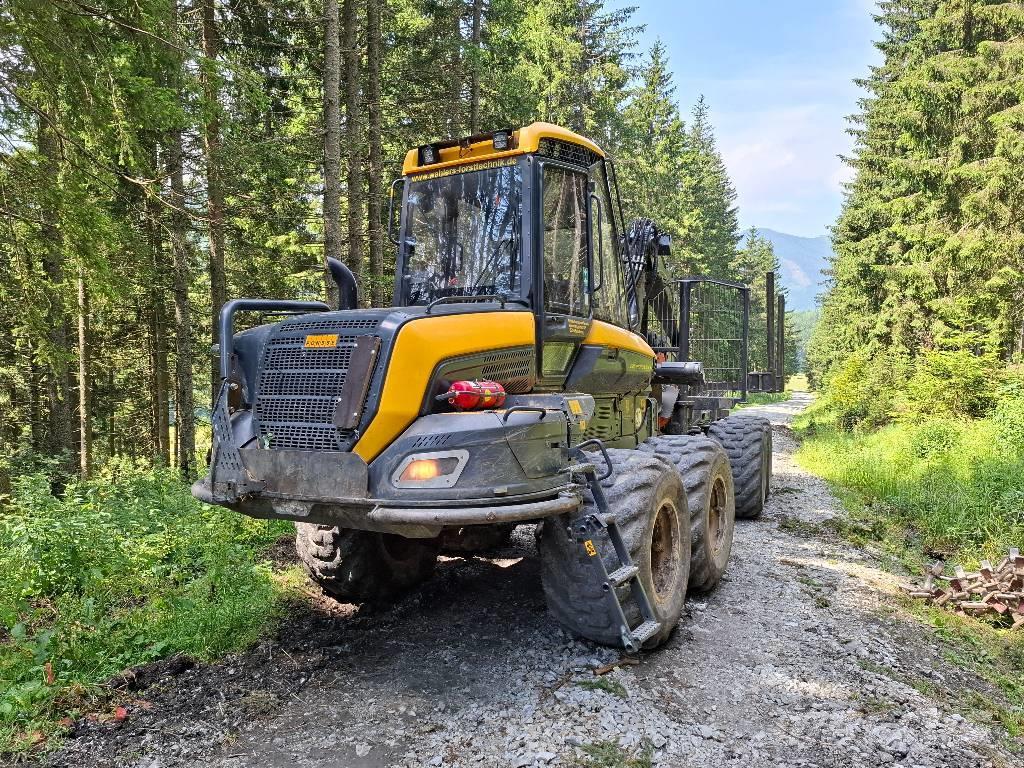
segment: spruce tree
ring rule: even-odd
[[[811,343],[810,360],[813,375],[823,380],[851,356],[912,358],[926,351],[948,351],[1008,359],[1019,356],[1024,338],[1024,313],[1021,309],[1024,241],[1020,202],[1024,188],[1018,169],[1024,156],[1020,134],[1024,89],[1020,84],[1024,8],[1020,4],[977,0],[892,0],[882,5],[879,20],[885,32],[879,46],[886,59],[863,83],[870,93],[852,124],[857,143],[851,162],[857,172],[835,231],[835,254],[820,327]]]
[[[702,95],[694,107],[688,131],[688,147],[684,157],[683,172],[687,209],[691,214],[682,234],[681,242],[683,263],[691,270],[721,275],[728,272],[741,238],[736,205],[737,194],[718,149],[710,119],[710,108]]]

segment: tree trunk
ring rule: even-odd
[[[117,420],[116,421],[117,402],[115,397],[111,396],[108,401],[108,405],[106,425],[107,445],[108,455],[117,455],[119,452],[120,444],[118,440],[118,432],[116,428]],[[109,366],[106,372],[106,389],[109,394],[115,392],[115,378],[113,366]]]
[[[215,0],[202,0],[202,39],[204,60],[202,70],[204,96],[209,117],[204,127],[204,147],[207,187],[207,212],[209,232],[209,268],[213,344],[220,344],[218,320],[221,308],[226,300],[225,244],[224,223],[224,204],[220,170],[221,134],[219,116],[220,109],[218,77],[215,70],[219,52],[219,42],[215,11]],[[216,397],[219,387],[219,366],[215,359],[211,365],[211,399]]]
[[[470,83],[470,119],[469,134],[474,135],[480,131],[480,64],[482,24],[483,0],[473,0],[472,41],[475,57],[471,68]]]
[[[42,422],[41,391],[41,379],[39,366],[36,356],[35,344],[30,340],[28,346],[28,377],[29,399],[30,431],[31,446],[34,451],[41,451],[45,449],[44,442],[44,430]]]
[[[149,229],[152,272],[149,296],[149,310],[151,345],[152,437],[152,453],[157,462],[166,465],[170,463],[168,369],[165,298],[167,270],[162,258],[163,242],[160,220],[161,211],[159,202],[151,198],[146,199],[147,222]],[[153,161],[154,176],[158,176],[157,154],[154,146]]]
[[[338,291],[327,268],[326,258],[343,259],[342,249],[340,200],[341,190],[341,124],[340,101],[341,57],[340,22],[338,0],[325,0],[324,7],[325,21],[324,90],[324,126],[325,130],[323,210],[324,226],[324,276],[328,301],[331,306],[336,306]]]
[[[383,46],[381,26],[381,0],[367,0],[367,97],[369,157],[368,166],[368,226],[371,305],[375,307],[382,306],[384,285],[383,266],[384,237],[383,204],[383,176],[384,170],[382,145],[381,65],[383,53]]]
[[[588,133],[586,114],[590,101],[590,91],[587,81],[587,71],[588,67],[587,56],[588,31],[587,22],[587,13],[585,0],[578,0],[579,25],[578,30],[578,42],[582,51],[577,57],[575,63],[575,75],[577,94],[574,100],[575,125],[569,126],[575,131],[582,134]]]
[[[963,38],[963,51],[970,52],[973,48],[973,43],[974,33],[973,29],[974,23],[973,15],[974,9],[974,0],[964,0],[964,15]]]
[[[448,98],[450,111],[448,117],[449,121],[448,130],[449,138],[459,138],[463,132],[462,113],[465,83],[463,67],[462,48],[463,42],[461,22],[463,13],[465,9],[463,1],[459,0],[456,4],[450,20],[451,27],[450,32],[452,43],[450,69],[448,76],[450,87]]]
[[[363,176],[362,145],[359,116],[360,100],[360,63],[361,53],[358,46],[358,9],[356,0],[344,0],[343,9],[344,37],[346,72],[346,117],[345,136],[348,162],[347,177],[348,229],[348,257],[345,261],[358,280],[361,273],[363,254],[364,209],[362,193]]]
[[[48,427],[45,448],[49,455],[60,458],[62,468],[70,474],[75,470],[73,412],[70,399],[71,381],[69,361],[73,358],[70,327],[62,296],[64,287],[62,239],[57,224],[58,214],[46,200],[41,214],[42,266],[48,284],[50,304],[47,338],[46,361],[50,370],[45,384],[48,409]],[[45,115],[40,118],[38,141],[38,149],[47,166],[47,176],[52,179],[58,179],[59,151],[57,138]]]
[[[91,393],[89,367],[90,344],[89,339],[89,302],[84,265],[79,264],[78,279],[78,361],[79,413],[79,456],[80,474],[83,480],[90,476],[92,453],[92,424]]]
[[[172,451],[170,442],[169,419],[169,379],[167,345],[167,332],[166,313],[163,304],[163,290],[157,296],[157,302],[154,308],[154,345],[155,349],[154,382],[154,396],[156,408],[156,421],[157,441],[155,446],[160,462],[165,466],[170,465]]]
[[[167,161],[170,180],[170,231],[173,266],[173,288],[175,343],[175,402],[176,464],[185,479],[192,477],[195,449],[195,434],[190,306],[188,293],[192,278],[189,261],[188,230],[188,215],[185,209],[185,190],[183,178],[183,152],[181,130],[174,130],[169,136]]]

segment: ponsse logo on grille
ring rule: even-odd
[[[310,334],[305,337],[304,348],[315,348],[319,349],[336,347],[338,342],[339,334]]]

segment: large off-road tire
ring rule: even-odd
[[[435,566],[438,544],[436,540],[409,539],[396,535],[296,522],[296,552],[312,578],[328,595],[342,602],[367,602],[391,599],[429,578]]]
[[[456,554],[469,554],[491,550],[506,546],[510,543],[511,537],[516,527],[516,523],[501,523],[489,525],[477,525],[446,529],[440,535],[440,551]]]
[[[666,641],[678,623],[687,592],[690,552],[687,500],[678,471],[663,459],[634,450],[614,449],[608,451],[615,472],[601,484],[609,506],[650,600],[661,630],[644,644],[644,648],[653,648]],[[582,547],[569,536],[569,515],[545,519],[537,533],[544,592],[549,610],[561,624],[575,634],[601,644],[622,647],[619,621]],[[618,594],[630,626],[635,628],[641,621],[639,608],[633,600],[628,583],[619,588]],[[608,536],[603,533],[592,540],[610,573],[619,565]],[[588,490],[580,514],[597,513],[597,506]],[[600,469],[603,463],[598,457],[595,462]]]
[[[736,500],[736,517],[740,519],[754,519],[760,516],[769,495],[772,469],[772,434],[770,420],[760,417],[738,414],[713,423],[708,430],[708,436],[718,441],[727,453],[733,476]]]
[[[640,450],[665,458],[678,468],[685,486],[691,518],[691,562],[688,588],[696,592],[707,592],[717,586],[729,562],[735,524],[735,504],[733,480],[727,455],[722,447],[714,440],[703,436],[677,435],[662,435],[650,439],[639,446]]]

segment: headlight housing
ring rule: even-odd
[[[411,454],[405,457],[392,474],[391,481],[396,488],[450,488],[456,484],[468,461],[469,455],[467,450],[453,450],[449,451]]]

